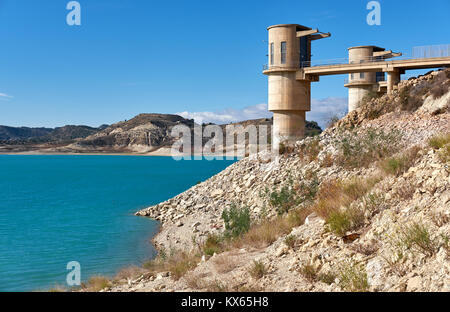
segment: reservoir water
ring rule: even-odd
[[[77,261],[81,266],[81,276],[83,281],[96,274],[112,275],[122,268],[134,264],[138,265],[155,256],[155,251],[149,241],[158,230],[159,224],[152,220],[132,215],[138,210],[163,201],[214,175],[233,163],[227,160],[217,161],[176,161],[169,157],[101,156],[30,156],[0,155],[0,291],[24,291],[45,290],[58,285],[65,286],[66,276],[69,272],[66,268],[68,262]]]

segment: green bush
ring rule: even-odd
[[[225,224],[225,230],[226,230],[224,235],[227,237],[235,238],[240,236],[246,233],[250,228],[250,212],[248,207],[241,208],[236,206],[236,204],[232,204],[229,209],[225,209],[222,214],[222,218]]]
[[[284,186],[278,191],[275,190],[269,193],[269,202],[270,206],[274,207],[280,216],[281,215],[288,212],[292,208],[299,204],[298,203],[296,193],[292,186],[288,185],[289,186]]]
[[[400,142],[400,136],[398,131],[393,131],[387,132],[380,130],[370,128],[360,133],[353,131],[342,132],[332,144],[338,150],[338,154],[336,158],[336,163],[341,166],[352,169],[355,168],[367,167],[374,162],[390,156],[397,152],[401,149]]]
[[[268,270],[267,268],[262,261],[254,261],[254,262],[250,269],[249,270],[250,275],[256,279],[260,279],[261,278],[265,275],[267,274]]]
[[[340,267],[338,276],[339,280],[339,284],[344,290],[348,291],[357,292],[361,292],[368,291],[369,285],[367,277],[367,273],[362,265],[357,265],[354,264],[350,265],[345,265]]]
[[[209,234],[203,246],[203,252],[208,256],[212,256],[216,253],[217,254],[223,251],[222,240],[220,236],[212,234]]]
[[[357,208],[348,208],[343,211],[336,211],[332,213],[326,221],[329,229],[336,234],[340,236],[345,235],[348,231],[355,230],[361,227],[364,223],[365,219],[363,211]]]
[[[398,242],[402,245],[408,249],[416,250],[428,256],[432,256],[437,250],[438,245],[435,240],[432,239],[429,231],[427,227],[422,224],[418,223],[412,223],[412,224],[403,228],[400,235]]]

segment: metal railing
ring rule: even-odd
[[[427,58],[446,57],[450,57],[450,44],[446,44],[448,45],[438,45],[422,46],[414,47],[412,50],[412,54],[413,58]]]
[[[400,57],[396,57],[391,60],[404,60],[424,58],[450,57],[450,44],[446,44],[444,45],[435,45],[427,46],[413,47],[411,55],[404,54]],[[319,66],[346,65],[347,64],[357,64],[357,62],[350,62],[348,57],[346,58],[340,58],[321,60],[315,60],[303,62],[300,64],[298,68],[305,68]],[[372,56],[370,57],[366,57],[359,60],[360,63],[379,62],[383,62],[391,58],[386,57],[382,56]],[[284,66],[264,64],[263,66],[263,70],[274,69],[283,69],[288,67]]]

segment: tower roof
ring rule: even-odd
[[[273,25],[268,27],[267,29],[270,30],[268,29],[279,27],[283,27],[296,26],[296,30],[299,31],[307,30],[311,30],[312,28],[305,26],[297,24],[276,24],[278,25]]]

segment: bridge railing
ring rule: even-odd
[[[450,57],[450,44],[445,44],[443,45],[436,45],[413,47],[411,54],[405,53],[400,57],[396,57],[391,60],[404,60],[424,58]],[[350,62],[348,57],[346,58],[340,58],[321,60],[315,60],[302,62],[299,67],[303,68],[319,66],[344,65],[352,63],[354,64],[358,62]],[[358,63],[378,62],[382,62],[391,59],[387,57],[383,56],[373,56],[369,57],[361,58]],[[287,68],[283,66],[279,66],[267,64],[263,65],[263,70]]]
[[[422,46],[414,47],[412,50],[412,57],[415,58],[427,58],[446,57],[450,57],[450,44],[446,44],[448,45],[438,45]]]

